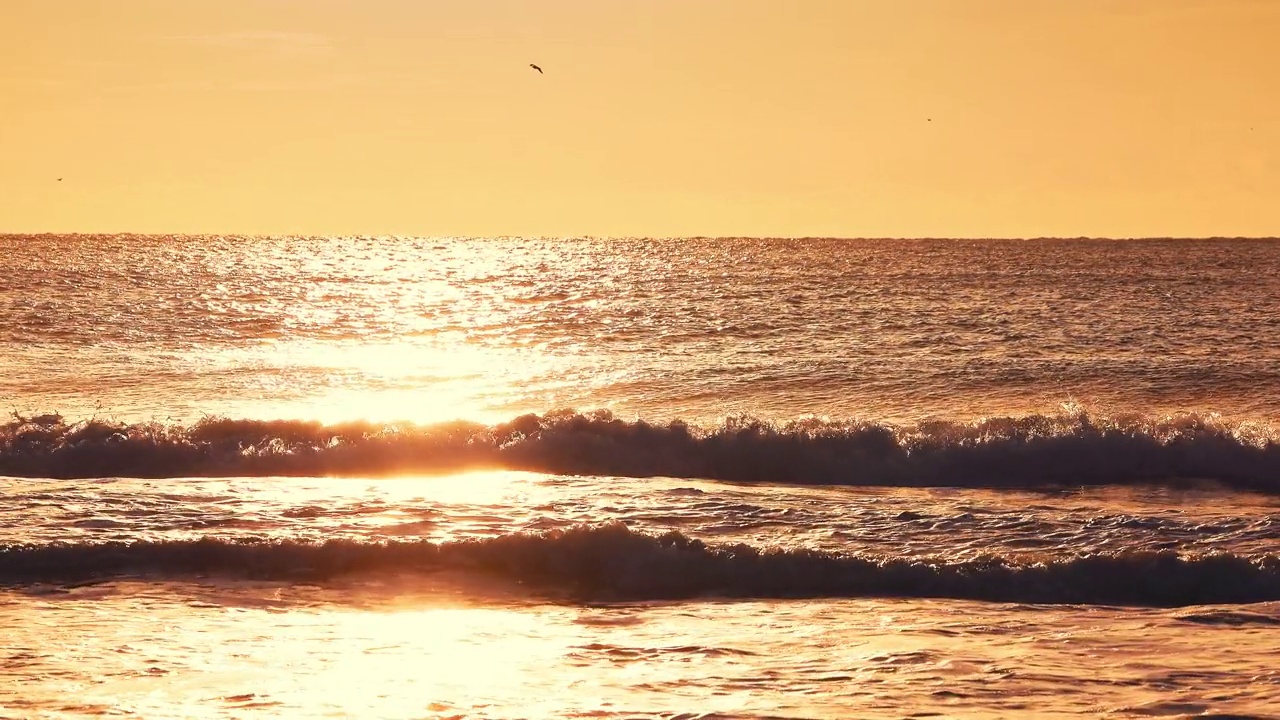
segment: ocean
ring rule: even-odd
[[[1093,718],[1279,718],[1280,700],[1280,240],[890,240],[410,238],[0,235],[0,491],[0,718]]]

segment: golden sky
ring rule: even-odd
[[[538,235],[1020,236],[1280,235],[1280,3],[1275,0],[0,0],[0,232],[64,231]]]

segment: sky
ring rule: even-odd
[[[0,0],[0,232],[156,232],[465,235],[972,237],[1280,236],[1280,1],[1245,0]]]

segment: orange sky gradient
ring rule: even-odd
[[[1280,236],[1280,3],[1273,0],[181,0],[1,0],[0,5],[0,232],[176,232],[459,235],[1056,236]]]

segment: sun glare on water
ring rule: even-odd
[[[495,688],[527,687],[543,668],[553,666],[572,638],[566,637],[560,646],[535,637],[538,620],[535,614],[510,612],[500,608],[457,606],[417,607],[372,612],[334,607],[305,616],[306,635],[329,635],[344,642],[343,652],[337,652],[314,674],[297,680],[298,704],[340,707],[359,712],[353,701],[370,703],[365,711],[386,713],[392,709],[381,704],[400,698],[406,716],[421,712],[429,699],[444,700],[483,697],[493,694]],[[405,693],[405,661],[412,656],[417,692]],[[287,657],[289,650],[304,650],[305,646],[281,646],[284,663],[296,660]]]
[[[569,364],[534,350],[502,349],[467,343],[416,342],[411,338],[402,342],[278,343],[209,359],[209,363],[254,368],[259,394],[231,403],[222,403],[222,413],[240,417],[305,419],[331,423],[358,420],[377,422],[405,421],[426,424],[461,420],[495,423],[523,412],[541,412],[558,402],[557,387]],[[525,392],[513,395],[512,388],[529,388]]]

